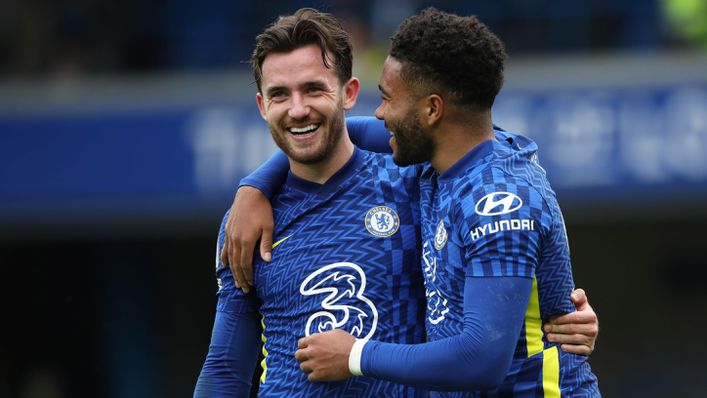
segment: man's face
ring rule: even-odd
[[[393,150],[393,157],[396,164],[402,166],[429,161],[435,149],[435,144],[430,133],[425,131],[419,117],[420,108],[414,94],[407,86],[400,76],[402,64],[394,58],[388,57],[385,62],[379,83],[379,88],[382,100],[375,112],[376,117],[385,121],[386,127],[394,135],[390,140],[390,144]]]
[[[357,91],[350,88],[351,80],[342,85],[335,71],[326,67],[323,62],[320,48],[313,44],[289,52],[269,54],[263,61],[262,68],[261,92],[257,94],[257,101],[261,115],[267,122],[275,143],[293,160],[303,164],[314,164],[325,160],[336,146],[344,131],[344,110],[350,109],[355,103]]]

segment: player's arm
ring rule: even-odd
[[[485,278],[467,277],[464,292],[464,328],[461,334],[444,339],[421,344],[409,345],[357,340],[340,330],[312,335],[302,339],[295,357],[301,362],[301,367],[311,381],[326,381],[339,380],[354,375],[363,375],[432,390],[473,390],[494,388],[502,382],[509,368],[520,331],[532,284],[532,279],[517,277],[499,277]]]
[[[543,327],[546,337],[549,342],[561,344],[561,349],[565,352],[582,355],[588,355],[592,353],[594,349],[599,330],[599,324],[597,316],[593,309],[589,303],[587,296],[583,289],[576,289],[570,296],[572,303],[575,305],[576,311],[564,315],[552,317]],[[502,140],[510,138],[514,141],[519,142],[521,147],[525,147],[532,142],[526,138],[509,132],[494,124],[494,130],[498,139]]]
[[[250,186],[241,186],[238,190],[234,199],[227,222],[225,245],[220,257],[222,262],[229,266],[236,288],[242,289],[244,293],[249,293],[253,284],[252,259],[256,244],[260,240],[260,257],[265,261],[271,261],[272,238],[274,227],[274,222],[272,208],[269,200],[260,189]]]
[[[548,323],[543,326],[548,341],[561,344],[562,350],[571,353],[582,355],[590,355],[594,350],[597,337],[598,337],[599,327],[598,317],[589,303],[586,293],[583,289],[577,289],[571,294],[571,299],[576,307],[576,311],[560,316],[551,318]]]
[[[406,352],[402,364],[396,361],[395,345],[389,345],[380,350],[380,359],[376,360],[374,354],[370,354],[368,361],[370,367],[381,366],[385,369],[379,374],[369,369],[363,372],[364,367],[361,362],[362,347],[369,343],[357,342],[354,337],[342,331],[331,331],[300,340],[296,357],[301,363],[301,369],[307,373],[311,381],[334,381],[361,374],[393,380],[403,383],[417,385],[430,389],[435,388],[425,383],[424,376],[430,377],[432,383],[444,382],[445,376],[454,379],[459,377],[474,379],[467,374],[447,373],[443,372],[439,378],[435,373],[430,374],[423,368],[423,378],[418,377],[413,370],[406,368],[399,374],[386,373],[386,369],[395,369],[399,366],[408,366],[415,359]],[[563,350],[579,354],[588,355],[593,349],[597,333],[597,321],[594,312],[585,308],[588,304],[583,289],[578,289],[572,293],[572,300],[577,307],[577,311],[555,318],[543,328],[547,332],[555,330],[546,336],[550,342],[572,341],[562,345]],[[458,361],[453,357],[455,353],[465,354],[464,349],[472,349],[471,345],[462,344],[461,349],[454,348],[454,342],[448,341],[439,344],[441,348],[435,347],[428,357],[440,369],[445,369],[434,355],[443,355],[442,360]],[[465,312],[475,316],[468,322],[465,316],[465,334],[472,334],[471,341],[476,340],[472,332],[482,326],[489,330],[494,330],[492,320],[483,320],[476,323],[476,319],[480,319],[474,310],[467,310],[465,305]],[[499,287],[475,286],[471,280],[465,290],[465,299],[473,297],[474,293],[485,291],[496,291]],[[484,369],[488,374],[478,376],[487,381],[492,379],[493,363]],[[514,309],[500,308],[494,314],[508,314]],[[477,363],[465,369],[472,372]],[[505,366],[497,363],[496,372]],[[413,375],[412,380],[405,379],[406,374]],[[460,366],[464,364],[463,360],[453,364]],[[482,360],[486,363],[487,358],[480,353]],[[446,350],[450,350],[453,355],[447,356]],[[329,359],[320,361],[326,355]],[[495,294],[504,295],[503,291]],[[383,360],[382,364],[375,362]],[[480,280],[489,278],[476,278]],[[380,343],[370,342],[375,345]]]
[[[217,266],[216,273],[220,280],[220,284],[217,307],[209,350],[196,384],[193,397],[248,397],[250,394],[252,378],[257,365],[261,331],[257,304],[253,295],[245,295],[235,287],[228,270],[220,263],[217,250],[216,262]],[[223,245],[225,222],[224,218],[219,236],[218,248]]]
[[[374,117],[354,116],[346,119],[348,133],[353,143],[360,148],[368,151],[380,153],[392,153],[392,148],[389,143],[391,134],[385,127],[385,122]]]
[[[272,210],[269,200],[280,188],[286,179],[289,168],[289,162],[286,155],[281,151],[277,151],[267,162],[241,181],[232,205],[226,229],[226,240],[221,256],[221,261],[229,266],[237,287],[247,293],[253,284],[252,259],[258,240],[261,258],[265,261],[271,261],[272,237],[274,226]],[[347,121],[347,129],[353,142],[363,149],[380,152],[392,152],[388,142],[390,135],[385,128],[383,121],[370,117],[349,117]]]
[[[194,398],[239,397],[249,397],[253,375],[257,365],[258,353],[260,346],[260,334],[258,312],[237,307],[247,305],[241,302],[219,307],[216,312],[209,350],[196,384],[194,392]]]

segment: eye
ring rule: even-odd
[[[321,93],[325,91],[325,87],[321,85],[317,84],[312,84],[307,86],[306,91],[307,94],[313,94],[315,95]]]
[[[271,101],[278,102],[285,100],[287,96],[285,92],[281,90],[276,90],[278,91],[274,91],[269,94],[269,98]]]

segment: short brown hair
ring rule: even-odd
[[[261,90],[262,72],[262,64],[267,55],[274,52],[289,52],[307,45],[314,44],[320,46],[323,63],[328,68],[333,67],[342,84],[350,79],[352,75],[352,44],[349,36],[335,16],[311,8],[301,8],[291,15],[281,16],[256,37],[254,50],[251,56],[251,64],[259,92]]]

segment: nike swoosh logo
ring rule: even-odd
[[[275,248],[286,240],[290,238],[293,235],[290,235],[277,241],[272,245],[272,249],[274,249]]]

